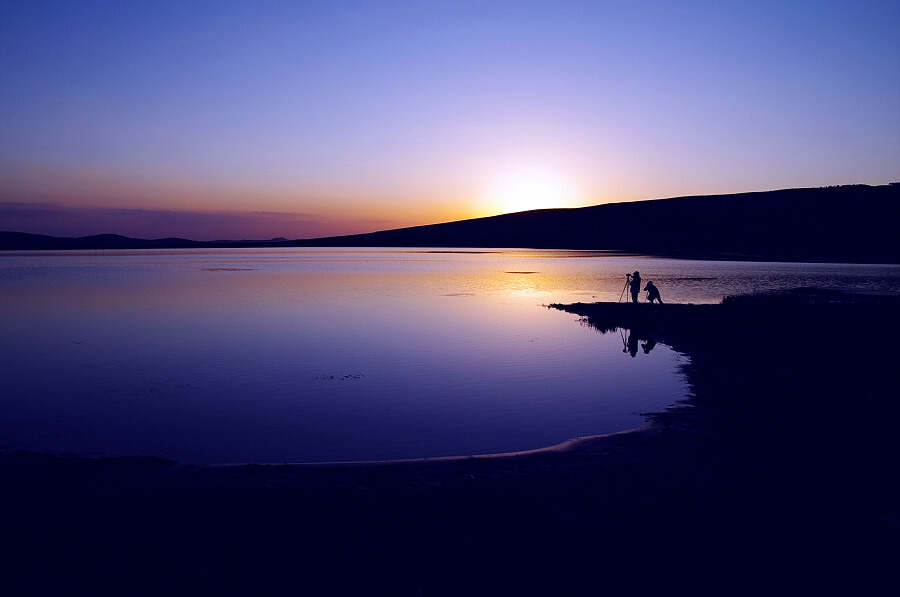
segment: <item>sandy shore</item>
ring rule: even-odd
[[[890,376],[898,358],[896,299],[806,291],[781,296],[734,300],[718,306],[602,304],[555,306],[580,315],[600,331],[626,326],[635,334],[667,343],[691,356],[685,371],[693,396],[689,405],[651,416],[645,429],[572,441],[553,448],[511,455],[369,464],[187,467],[159,459],[68,459],[22,452],[0,452],[3,524],[0,590],[7,594],[41,594],[85,588],[95,593],[488,595],[641,594],[896,594],[900,583],[900,468],[897,432],[898,393]]]

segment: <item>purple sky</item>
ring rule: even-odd
[[[148,238],[175,236],[201,239],[323,236],[437,222],[537,207],[576,206],[637,199],[856,183],[879,184],[900,180],[900,2],[600,2],[596,1],[442,2],[65,2],[5,0],[0,13],[0,229],[71,236],[110,232]]]

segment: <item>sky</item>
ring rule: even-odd
[[[63,236],[115,233],[144,238],[241,239],[310,238],[427,224],[543,207],[574,207],[620,201],[844,184],[885,184],[900,180],[900,1],[735,2],[605,1],[380,1],[82,1],[2,0],[0,18],[0,229]]]

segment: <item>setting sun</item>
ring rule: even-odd
[[[495,204],[503,213],[508,213],[540,209],[545,209],[571,206],[576,200],[576,192],[573,185],[560,176],[550,172],[535,170],[519,170],[507,173],[499,177],[492,183],[487,192],[489,200]]]

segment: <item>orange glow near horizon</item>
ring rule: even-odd
[[[531,168],[523,168],[506,172],[493,180],[486,192],[487,204],[495,207],[499,213],[509,213],[541,209],[571,207],[580,202],[580,194],[572,183],[557,173],[547,170]]]
[[[284,181],[254,184],[250,181],[236,181],[230,185],[194,181],[142,179],[100,170],[24,167],[4,175],[0,187],[0,229],[58,236],[82,236],[111,233],[140,238],[182,237],[197,240],[286,238],[295,239],[347,235],[446,222],[497,214],[459,189],[453,189],[454,195],[404,189],[391,192],[385,189],[326,188],[322,185],[305,185],[297,181]]]

